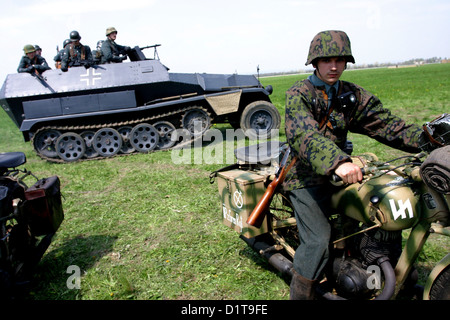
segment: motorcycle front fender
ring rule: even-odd
[[[441,259],[433,269],[429,275],[427,279],[426,283],[424,287],[423,300],[430,300],[430,292],[434,282],[441,272],[443,272],[450,264],[450,253],[449,253],[442,259]]]

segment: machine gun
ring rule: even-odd
[[[144,50],[150,48],[154,48],[154,55],[153,60],[160,60],[157,50],[157,47],[161,46],[161,44],[157,44],[153,45],[147,46],[142,47],[136,46],[129,51],[128,56],[130,60],[131,61],[137,61],[148,60],[141,50]]]

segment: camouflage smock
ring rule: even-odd
[[[285,190],[290,190],[322,184],[329,180],[328,176],[332,174],[339,164],[352,160],[349,155],[342,150],[345,146],[348,132],[363,134],[389,146],[408,152],[415,153],[420,152],[418,138],[423,129],[419,126],[414,124],[408,125],[400,118],[391,114],[389,110],[385,109],[379,99],[361,87],[347,81],[339,81],[338,95],[351,91],[356,95],[356,103],[352,110],[343,110],[333,98],[333,107],[328,117],[328,98],[325,91],[325,86],[313,86],[309,79],[296,82],[286,93],[286,104],[285,125],[287,140],[294,154],[298,159],[296,165],[288,172],[283,186]]]

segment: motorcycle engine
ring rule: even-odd
[[[347,257],[346,259],[338,258],[335,259],[333,265],[333,275],[336,282],[336,289],[339,295],[345,298],[354,298],[358,297],[360,298],[370,294],[373,291],[368,288],[367,284],[370,274],[363,267],[360,261],[356,259]]]
[[[382,257],[388,257],[392,264],[395,265],[401,253],[402,248],[401,245],[402,238],[401,235],[401,231],[389,231],[381,229],[371,230],[364,233],[359,244],[359,249],[363,258],[363,263],[368,266],[377,264],[377,260]]]
[[[341,296],[347,298],[359,298],[367,296],[374,293],[374,289],[369,289],[368,284],[371,280],[372,272],[368,271],[368,267],[376,265],[379,258],[384,257],[388,257],[390,262],[395,265],[401,253],[401,231],[389,231],[378,229],[368,231],[362,234],[354,244],[355,257],[344,256],[336,258],[333,263],[333,276],[336,282],[336,289]]]

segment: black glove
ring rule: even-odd
[[[68,68],[66,67],[61,67],[61,71],[66,72],[68,71]]]

